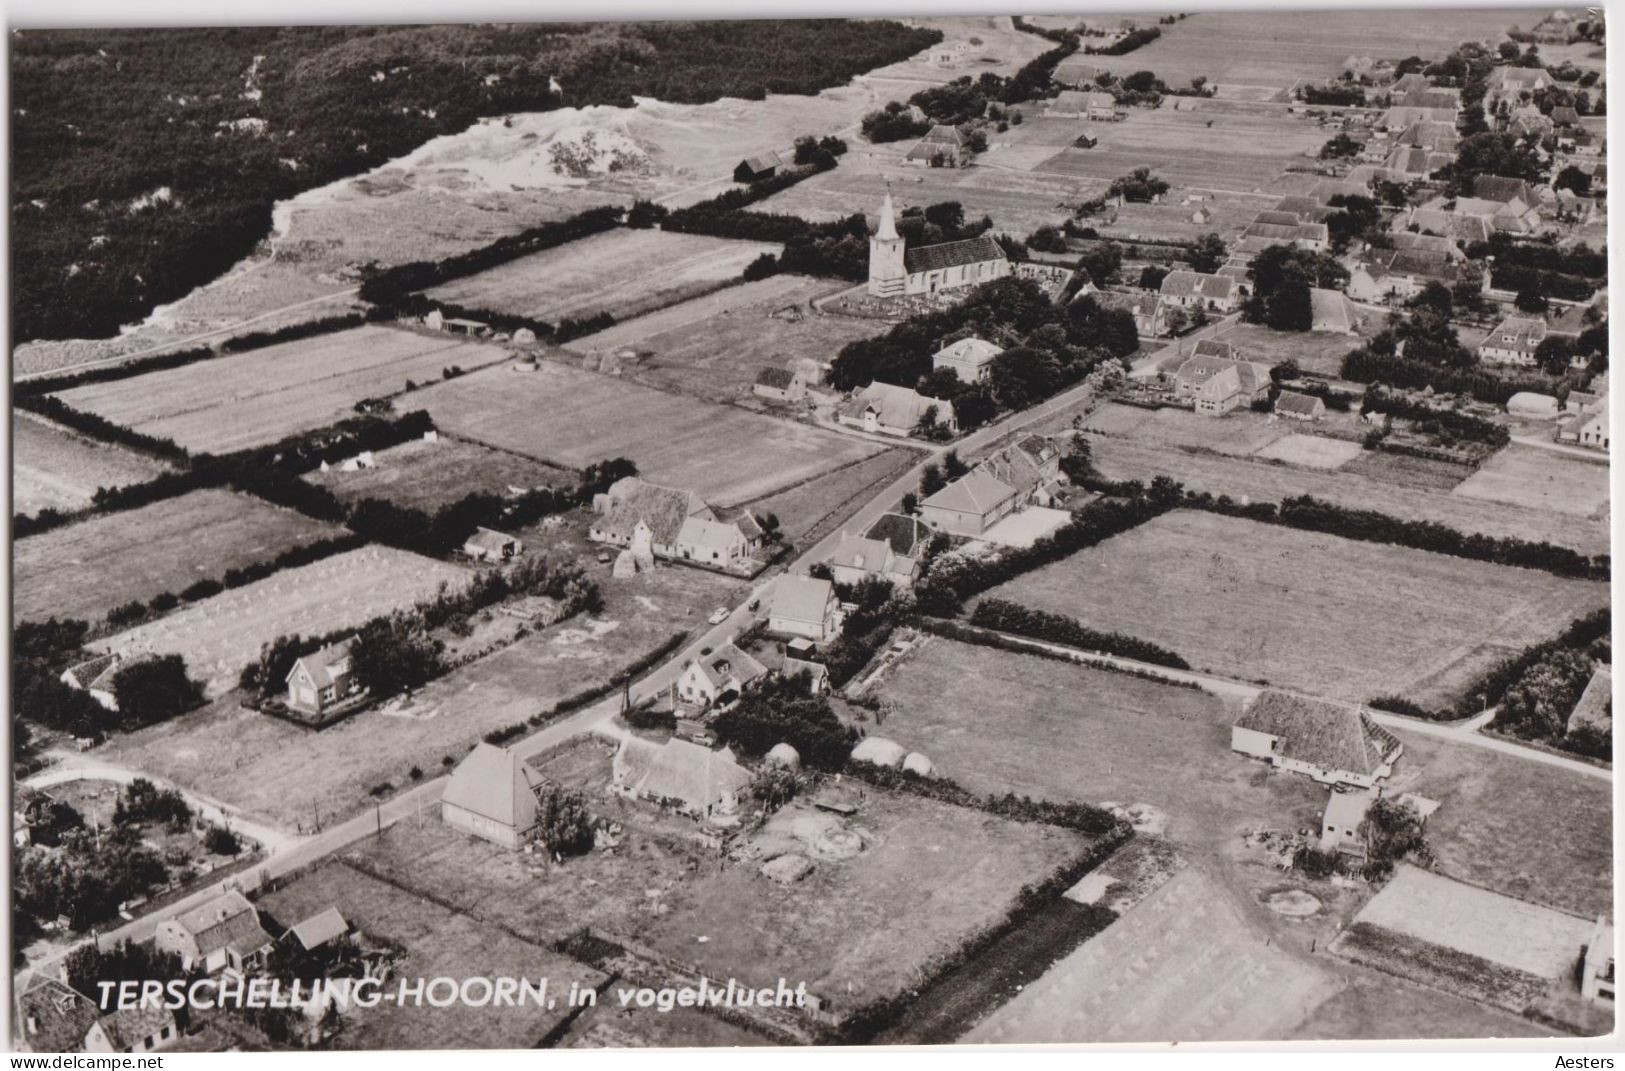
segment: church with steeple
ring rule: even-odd
[[[871,297],[888,298],[922,295],[971,287],[1012,274],[1011,265],[1003,250],[990,234],[984,234],[975,238],[910,248],[897,230],[892,196],[888,188],[880,210],[879,223],[870,241],[868,292]]]

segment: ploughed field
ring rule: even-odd
[[[1071,615],[1096,628],[1117,631],[1168,646],[1201,670],[1355,702],[1397,692],[1429,705],[1451,703],[1482,670],[1521,647],[1553,636],[1575,618],[1608,603],[1608,585],[1382,544],[1366,543],[1209,513],[1181,509],[993,589],[992,594],[1041,610]]]
[[[452,365],[467,371],[508,358],[503,348],[448,337],[370,325],[127,378],[71,388],[58,396],[71,405],[149,435],[171,439],[189,450],[221,454],[275,442],[292,434],[324,427],[352,414],[356,401],[401,393],[409,383],[435,382]]]

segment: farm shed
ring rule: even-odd
[[[1232,750],[1263,760],[1273,767],[1307,775],[1318,782],[1369,788],[1392,773],[1393,765],[1403,752],[1403,744],[1391,733],[1375,723],[1363,709],[1270,689],[1255,697],[1232,728]]]
[[[515,536],[479,526],[463,545],[462,550],[465,555],[474,560],[484,562],[504,562],[522,555],[524,547],[523,542]]]
[[[1289,391],[1281,391],[1274,404],[1275,413],[1285,418],[1308,422],[1318,421],[1325,416],[1325,406],[1323,400],[1315,396]]]
[[[744,158],[736,166],[733,173],[734,182],[749,183],[772,177],[784,163],[776,151]]]
[[[513,850],[517,849],[534,834],[537,818],[537,792],[545,780],[539,772],[505,749],[482,741],[456,768],[442,797],[441,806],[442,819],[450,826]]]

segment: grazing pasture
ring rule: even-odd
[[[1366,543],[1207,513],[1179,510],[995,588],[992,594],[1041,610],[1072,615],[1093,627],[1114,630],[1169,646],[1201,670],[1355,702],[1398,692],[1430,706],[1451,702],[1474,676],[1512,651],[1556,635],[1570,621],[1608,603],[1608,586],[1383,544]]]
[[[58,395],[67,403],[147,434],[171,439],[190,450],[220,454],[274,442],[286,436],[328,425],[352,414],[356,401],[403,392],[409,380],[419,384],[439,379],[446,368],[456,365],[467,371],[508,358],[503,348],[436,335],[369,325],[133,377],[71,388]]]
[[[15,541],[13,608],[19,621],[58,616],[98,620],[115,607],[134,600],[146,601],[166,592],[177,594],[198,580],[218,580],[227,570],[269,560],[294,547],[339,534],[338,529],[295,512],[225,490],[209,489],[159,501],[142,508],[100,515]]]
[[[786,537],[807,546],[824,537],[879,489],[917,463],[921,455],[916,449],[896,448],[853,462],[788,489],[743,504],[758,515],[772,514],[777,516]]]
[[[1609,467],[1605,458],[1592,461],[1536,447],[1514,444],[1501,450],[1454,490],[1455,495],[1607,522],[1609,496]]]
[[[1275,460],[1314,469],[1337,469],[1359,457],[1364,451],[1359,442],[1307,434],[1291,433],[1256,452],[1255,456],[1262,459]]]
[[[442,435],[434,441],[416,440],[375,453],[375,466],[348,472],[336,468],[307,474],[305,480],[329,489],[343,502],[369,497],[385,499],[397,505],[431,512],[470,493],[504,494],[510,486],[528,489],[545,486],[559,487],[573,482],[575,476],[568,470],[514,454]]]
[[[882,322],[814,313],[811,302],[846,289],[848,284],[792,275],[777,275],[761,281],[746,283],[674,305],[573,341],[568,348],[585,353],[636,353],[635,359],[622,359],[621,366],[628,377],[654,387],[720,402],[751,397],[757,373],[769,368],[791,368],[803,361],[820,364],[833,360],[845,343],[873,336],[886,328]]]
[[[818,795],[784,806],[749,838],[748,855],[758,862],[788,853],[805,854],[815,867],[803,880],[784,886],[763,877],[752,864],[709,867],[694,876],[684,899],[646,924],[639,939],[712,978],[734,977],[754,985],[774,985],[780,977],[805,981],[809,991],[835,1001],[838,1015],[873,1000],[905,993],[933,958],[1004,915],[1023,886],[1040,881],[1090,848],[1090,839],[1075,832],[1042,824],[1014,821],[908,794],[867,789],[857,814],[847,819],[814,808]]]
[[[65,512],[89,506],[96,490],[145,482],[168,470],[163,462],[112,445],[95,442],[68,429],[27,412],[14,411],[12,441],[13,513],[31,514],[47,508]]]
[[[674,303],[738,277],[746,266],[764,253],[778,254],[779,245],[646,229],[621,228],[591,236],[434,287],[426,293],[435,300],[552,322],[567,319],[584,319],[606,311],[621,320]]]
[[[803,424],[756,414],[736,407],[708,404],[551,361],[542,361],[536,371],[521,374],[496,371],[457,378],[414,395],[413,404],[427,409],[440,428],[502,448],[575,469],[606,458],[627,457],[637,463],[642,474],[656,483],[692,490],[717,506],[750,500],[883,450],[881,446]]]
[[[442,584],[458,585],[470,575],[467,569],[389,547],[368,546],[293,568],[188,605],[169,615],[96,642],[99,649],[127,653],[178,653],[186,659],[191,674],[204,681],[206,694],[214,698],[234,687],[242,667],[257,657],[262,644],[287,634],[318,635],[361,624],[371,618],[431,597]]]
[[[260,898],[257,906],[284,928],[335,905],[350,924],[373,940],[397,947],[399,954],[392,964],[392,976],[404,979],[477,978],[549,979],[549,996],[557,999],[557,1007],[478,1005],[458,1001],[440,1008],[385,999],[375,1007],[350,1011],[335,1041],[339,1049],[535,1048],[570,1012],[561,994],[575,981],[585,988],[605,984],[607,976],[552,950],[390,884],[340,860],[328,860]],[[390,995],[393,983],[383,988]]]

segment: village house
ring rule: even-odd
[[[1605,914],[1598,918],[1591,937],[1586,946],[1581,966],[1581,996],[1592,1002],[1614,1004],[1616,999],[1615,954],[1614,925]]]
[[[1475,214],[1456,211],[1449,200],[1438,198],[1426,205],[1412,209],[1405,217],[1396,217],[1391,227],[1395,231],[1408,230],[1419,233],[1445,236],[1464,246],[1487,242],[1492,232],[1492,215]]]
[[[808,679],[809,692],[814,695],[821,695],[829,692],[829,673],[823,657],[811,641],[799,638],[787,641],[784,645],[782,675],[789,680],[804,674]]]
[[[1404,745],[1391,733],[1375,723],[1364,709],[1269,689],[1252,698],[1240,719],[1232,727],[1232,750],[1264,761],[1274,768],[1307,775],[1319,783],[1369,788],[1390,775]]]
[[[1055,439],[1033,433],[981,460],[978,466],[1017,491],[1017,509],[1034,504],[1047,507],[1059,503],[1065,496],[1065,478],[1060,471],[1062,451]]]
[[[302,713],[319,716],[360,694],[362,690],[354,675],[351,654],[357,638],[353,636],[296,659],[286,678],[288,708]]]
[[[762,544],[764,532],[749,510],[732,520],[724,522],[691,515],[684,520],[676,538],[674,559],[724,569],[743,569],[749,567]]]
[[[537,793],[546,782],[541,773],[510,751],[482,741],[456,767],[441,798],[441,818],[448,826],[516,851],[535,836],[538,811]]]
[[[1310,251],[1323,252],[1329,247],[1328,227],[1322,222],[1302,219],[1296,212],[1271,210],[1259,213],[1244,231],[1242,237],[1242,247],[1245,252],[1251,246],[1256,246],[1257,251],[1274,244],[1287,244]]]
[[[965,163],[968,156],[963,135],[955,127],[944,124],[935,124],[927,132],[907,153],[904,159],[905,164],[924,166],[957,168]]]
[[[876,232],[870,239],[868,290],[869,296],[887,298],[927,294],[973,286],[1007,276],[1011,273],[1011,265],[1002,248],[991,235],[906,249],[906,240],[897,232],[892,199],[888,190],[882,205]]]
[[[1111,93],[1098,91],[1064,90],[1046,106],[1045,116],[1054,118],[1087,119],[1101,121],[1112,121],[1121,117],[1116,100]]]
[[[1242,359],[1231,344],[1205,338],[1197,343],[1191,355],[1175,371],[1172,378],[1175,400],[1190,404],[1197,412],[1216,416],[1267,399],[1271,382],[1269,367],[1259,362]]]
[[[716,751],[674,736],[660,745],[631,735],[623,740],[612,762],[612,785],[622,795],[667,807],[700,821],[734,815],[753,775],[737,763],[729,750]]]
[[[1226,276],[1176,269],[1163,278],[1159,293],[1163,304],[1189,309],[1196,308],[1223,313],[1234,311],[1238,303],[1237,289],[1234,279]]]
[[[179,955],[184,969],[212,974],[228,971],[241,975],[264,968],[273,940],[262,928],[257,911],[241,892],[233,890],[190,910],[160,922],[154,935],[154,945],[160,951]]]
[[[1315,396],[1289,391],[1281,391],[1274,404],[1274,412],[1283,418],[1306,422],[1316,422],[1324,418],[1325,406],[1322,399]]]
[[[1137,335],[1150,338],[1162,336],[1166,329],[1159,292],[1146,289],[1127,290],[1095,290],[1089,296],[1103,309],[1126,311],[1133,316]],[[1247,269],[1242,268],[1243,275]]]
[[[833,639],[840,631],[840,610],[833,584],[828,580],[806,576],[786,574],[776,581],[770,606],[768,630],[777,635],[806,638],[816,643],[824,643]]]
[[[852,535],[843,531],[837,546],[826,561],[834,581],[842,585],[853,585],[873,575],[903,587],[912,584],[918,573],[919,563],[917,559],[898,555],[887,540]]]
[[[1517,104],[1523,94],[1550,87],[1553,83],[1547,71],[1539,67],[1498,66],[1492,69],[1486,83],[1484,102],[1486,110],[1493,112],[1500,102],[1505,101]]]
[[[726,643],[712,651],[686,663],[675,685],[677,695],[682,702],[702,707],[721,702],[726,703],[737,697],[749,683],[767,675],[768,669],[749,654],[731,643]]]
[[[113,681],[122,661],[121,654],[109,653],[75,664],[64,671],[59,679],[71,688],[87,692],[96,702],[109,711],[117,711],[118,707]]]
[[[758,374],[753,386],[753,395],[770,400],[789,403],[797,402],[806,397],[806,381],[797,371],[785,368],[764,368]]]
[[[764,154],[748,157],[740,161],[734,169],[733,178],[736,183],[750,183],[774,176],[782,165],[783,161],[777,152],[769,152]]]
[[[1566,734],[1572,734],[1578,729],[1611,731],[1611,699],[1612,689],[1611,666],[1601,665],[1596,668],[1569,717],[1565,727]]]
[[[1361,830],[1370,807],[1377,797],[1376,789],[1360,791],[1339,791],[1334,789],[1331,793],[1324,811],[1319,846],[1321,851],[1338,852],[1362,859],[1366,857],[1366,842]]]
[[[1395,233],[1396,248],[1367,250],[1352,268],[1345,292],[1349,299],[1364,302],[1401,301],[1414,297],[1432,280],[1451,286],[1459,276],[1455,254],[1429,248],[1400,248],[1398,244],[1404,234]],[[1455,250],[1455,243],[1448,238],[1412,235],[1445,243]]]
[[[35,972],[19,980],[16,998],[17,1014],[13,1041],[19,1051],[42,1053],[146,1053],[167,1049],[181,1035],[172,1011],[162,1007],[117,1008],[104,1013],[94,999],[70,987],[65,981]]]
[[[993,360],[1003,352],[1001,348],[979,338],[967,337],[948,345],[933,355],[933,370],[950,369],[961,382],[976,383],[985,381],[990,373]]]
[[[910,388],[876,381],[863,388],[837,409],[837,418],[840,423],[859,428],[867,432],[906,437],[920,429],[923,418],[934,413],[934,420],[940,426],[946,427],[950,434],[957,434],[957,422],[950,402],[925,396]]]
[[[1536,363],[1535,353],[1548,332],[1544,320],[1530,317],[1510,316],[1497,325],[1478,345],[1478,356],[1483,363],[1530,367]]]
[[[615,482],[607,492],[594,496],[593,507],[599,517],[589,526],[588,538],[593,541],[645,552],[650,556],[668,559],[679,557],[678,539],[685,521],[692,517],[715,521],[715,514],[707,504],[694,493],[662,487],[630,475]]]
[[[1583,406],[1561,415],[1555,434],[1556,441],[1573,444],[1604,451],[1609,449],[1609,405],[1606,396],[1600,400]]]
[[[485,563],[506,562],[523,555],[524,543],[516,537],[484,527],[477,527],[475,531],[463,544],[462,553],[472,560]]]
[[[958,535],[979,536],[998,521],[1017,510],[1019,495],[1015,488],[1001,481],[985,468],[978,466],[945,486],[920,503],[920,516],[932,528]]]

